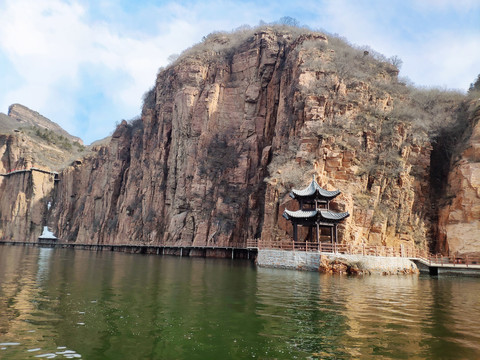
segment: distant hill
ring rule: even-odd
[[[31,167],[37,167],[46,168],[52,170],[59,170],[70,164],[76,159],[83,157],[90,152],[91,147],[85,147],[81,139],[70,134],[62,128],[56,123],[43,116],[37,112],[19,104],[14,104],[9,107],[8,115],[0,113],[0,173],[4,173],[16,169],[27,169]]]
[[[260,239],[269,244],[290,242],[294,229],[281,213],[298,205],[288,194],[292,188],[304,188],[314,178],[326,190],[341,190],[330,210],[352,214],[338,226],[338,243],[360,249],[364,246],[415,247],[420,250],[438,249],[445,254],[480,254],[480,106],[464,94],[436,89],[417,89],[398,77],[398,59],[388,59],[369,48],[352,47],[343,39],[304,29],[285,26],[262,26],[229,33],[212,32],[199,44],[187,50],[157,75],[154,88],[145,93],[141,119],[120,123],[109,141],[97,149],[85,149],[46,128],[54,125],[37,114],[17,105],[11,107],[8,120],[14,120],[26,127],[0,138],[0,164],[6,172],[16,169],[27,169],[41,162],[60,172],[58,182],[49,196],[55,200],[50,210],[45,204],[37,219],[45,217],[57,237],[65,241],[93,244],[156,244],[180,246],[245,247],[249,239]],[[32,186],[13,177],[5,177],[0,183],[0,237],[36,239],[45,225],[39,220],[32,226],[33,205],[47,196],[37,192],[42,185]],[[297,234],[302,241],[308,241],[313,232],[304,226]],[[331,224],[323,223],[322,236],[329,236]]]
[[[62,128],[56,123],[43,116],[37,112],[32,110],[25,106],[20,104],[14,104],[9,107],[8,115],[0,113],[0,132],[5,133],[10,133],[16,129],[33,127],[37,127],[51,131],[58,135],[62,136],[73,142],[83,145],[83,141],[81,139],[70,134]]]

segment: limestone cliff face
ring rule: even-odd
[[[274,241],[292,236],[291,225],[280,216],[285,208],[296,210],[298,204],[288,196],[288,190],[293,186],[300,188],[308,183],[311,174],[315,175],[319,183],[328,190],[340,189],[343,194],[334,201],[333,208],[338,211],[348,211],[351,215],[340,227],[340,236],[343,242],[359,245],[364,244],[396,246],[402,244],[425,248],[429,239],[430,217],[429,183],[430,155],[432,147],[425,133],[410,122],[404,120],[403,112],[409,101],[387,85],[397,83],[395,68],[387,66],[376,73],[376,78],[365,81],[342,76],[340,71],[320,71],[308,66],[300,66],[299,89],[294,95],[301,107],[293,110],[297,130],[290,139],[293,154],[286,158],[284,149],[276,153],[271,164],[265,203],[265,219],[262,234],[263,239]],[[327,63],[336,61],[335,57],[310,49],[299,52],[301,64],[308,64],[313,55]],[[302,235],[307,238],[305,229]]]
[[[35,242],[42,232],[43,227],[46,223],[47,204],[52,200],[51,194],[54,189],[55,184],[53,175],[33,171],[14,174],[7,177],[0,175],[0,192],[2,196],[0,203],[0,239],[19,241]],[[8,193],[8,201],[5,200]]]
[[[4,174],[16,169],[23,169],[31,167],[33,162],[33,157],[29,148],[22,139],[22,137],[15,134],[0,134],[0,174]]]
[[[470,104],[470,126],[462,142],[457,147],[464,150],[453,160],[448,178],[447,191],[445,199],[446,205],[440,209],[439,218],[439,235],[438,250],[460,255],[469,254],[480,255],[480,99]]]
[[[16,241],[35,241],[42,232],[42,228],[46,221],[45,216],[48,201],[52,201],[51,195],[54,188],[54,176],[49,174],[34,171],[30,171],[10,174],[11,170],[22,169],[29,169],[37,164],[33,160],[31,149],[26,146],[20,135],[0,135],[0,239],[16,239]]]
[[[63,163],[71,161],[71,157],[80,156],[82,148],[81,144],[73,146],[70,141],[78,143],[78,138],[72,137],[57,125],[39,114],[23,106],[16,104],[10,107],[8,115],[0,114],[0,239],[5,239],[19,241],[36,241],[47,221],[47,204],[52,201],[55,186],[54,175],[37,171],[30,171],[32,167],[49,171],[58,169]],[[67,139],[63,134],[68,135]]]
[[[296,45],[286,36],[277,35],[272,32],[262,32],[256,34],[227,54],[217,55],[210,50],[189,56],[159,74],[153,96],[153,107],[145,107],[141,121],[133,125],[122,123],[114,135],[110,146],[102,149],[97,157],[85,160],[83,164],[68,169],[63,173],[53,216],[60,237],[81,242],[137,242],[160,243],[165,242],[188,245],[242,245],[246,239],[260,236],[263,220],[264,182],[272,146],[278,148],[294,129],[278,125],[289,121],[293,99],[289,97],[296,80],[297,62]],[[228,40],[220,38],[215,43],[220,44]]]
[[[192,245],[243,245],[248,238],[281,239],[289,235],[290,227],[281,216],[283,208],[294,206],[285,195],[291,186],[303,186],[315,173],[319,182],[328,188],[339,188],[344,194],[334,205],[353,214],[340,230],[342,242],[392,244],[407,242],[424,246],[428,216],[428,179],[430,145],[412,125],[385,116],[404,100],[392,97],[387,89],[397,82],[397,69],[388,64],[370,60],[365,67],[373,67],[374,82],[347,79],[349,69],[336,64],[338,54],[330,48],[326,37],[319,34],[294,35],[267,29],[252,34],[233,47],[231,38],[219,36],[207,40],[204,49],[195,48],[169,68],[159,73],[154,90],[148,95],[141,119],[132,124],[122,123],[117,129],[109,146],[101,148],[98,154],[68,168],[62,174],[50,222],[61,239],[89,243],[119,243],[132,242]]]
[[[52,198],[53,208],[40,211],[43,219],[62,241],[112,244],[129,243],[228,246],[243,246],[249,237],[277,241],[291,237],[291,225],[281,216],[285,207],[294,210],[296,205],[288,195],[289,189],[306,185],[314,174],[319,183],[328,190],[339,189],[343,192],[332,205],[335,210],[350,212],[351,216],[339,227],[340,242],[355,244],[394,245],[405,244],[424,248],[434,240],[431,230],[437,213],[433,211],[430,168],[432,148],[428,125],[448,118],[460,101],[454,98],[441,104],[440,109],[397,80],[398,69],[380,57],[349,47],[335,39],[316,33],[297,33],[277,28],[264,28],[251,33],[213,34],[158,74],[155,86],[146,96],[141,118],[118,126],[109,143],[95,148],[94,152],[64,168],[53,192],[39,192],[37,197]],[[25,187],[8,190],[16,194],[27,193],[29,179],[24,179]],[[12,207],[1,210],[3,214],[16,214]],[[8,158],[26,158],[9,151]],[[27,212],[27,207],[18,207],[18,216]]]

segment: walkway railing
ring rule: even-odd
[[[247,248],[270,249],[276,249],[298,251],[316,252],[335,253],[357,255],[366,255],[390,257],[406,257],[410,258],[427,257],[430,255],[425,251],[419,250],[412,246],[399,246],[395,247],[367,245],[354,246],[350,244],[339,244],[308,242],[294,242],[293,240],[273,241],[266,241],[258,239],[247,240]]]
[[[468,267],[474,265],[472,266],[479,267],[480,265],[480,256],[464,255],[458,256],[452,255],[448,256],[444,256],[439,254],[434,255],[430,255],[426,256],[422,256],[418,257],[421,261],[430,266],[442,266],[446,265],[453,266],[459,265],[463,267],[464,266]]]
[[[317,252],[357,255],[383,256],[386,257],[402,257],[419,260],[425,264],[431,266],[456,266],[467,267],[472,266],[480,268],[480,256],[464,255],[458,256],[454,255],[448,256],[430,254],[426,251],[417,249],[412,246],[399,246],[395,247],[367,245],[353,246],[349,244],[337,244],[309,242],[294,242],[293,239],[280,241],[266,241],[259,239],[249,239],[247,242],[247,248],[267,249],[275,249],[296,251]]]
[[[0,176],[8,176],[19,173],[22,173],[35,171],[53,175],[58,177],[59,173],[54,171],[50,171],[34,167],[29,168],[31,169],[15,169],[10,171],[6,173],[0,173]]]

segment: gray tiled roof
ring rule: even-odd
[[[349,216],[349,213],[347,212],[338,213],[327,210],[319,210],[317,211],[321,214],[319,215],[326,220],[333,220],[335,221],[342,220]]]
[[[293,219],[291,218],[298,219],[315,218],[318,214],[321,219],[328,221],[339,221],[344,219],[349,216],[348,212],[337,213],[329,210],[307,210],[309,211],[302,210],[292,211],[285,209],[283,216],[288,220]]]
[[[293,188],[290,194],[292,198],[298,197],[302,197],[311,196],[318,192],[318,194],[322,197],[331,199],[339,195],[341,191],[337,190],[333,191],[328,191],[319,186],[317,182],[315,180],[311,180],[313,181],[305,188],[300,190],[294,189]]]
[[[293,211],[287,210],[285,209],[283,216],[288,219],[291,218],[311,218],[316,216],[317,214],[317,210],[306,211],[302,210]]]

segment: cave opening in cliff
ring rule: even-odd
[[[440,128],[437,134],[432,141],[432,149],[430,155],[430,171],[429,175],[430,191],[430,195],[432,227],[432,238],[430,244],[430,252],[444,251],[442,244],[438,244],[439,236],[438,222],[439,218],[439,212],[441,208],[448,204],[451,199],[447,194],[449,173],[451,172],[452,165],[456,157],[462,152],[464,145],[463,138],[469,135],[472,130],[469,125],[468,106],[466,103],[462,103],[456,111],[456,121],[444,127]]]

